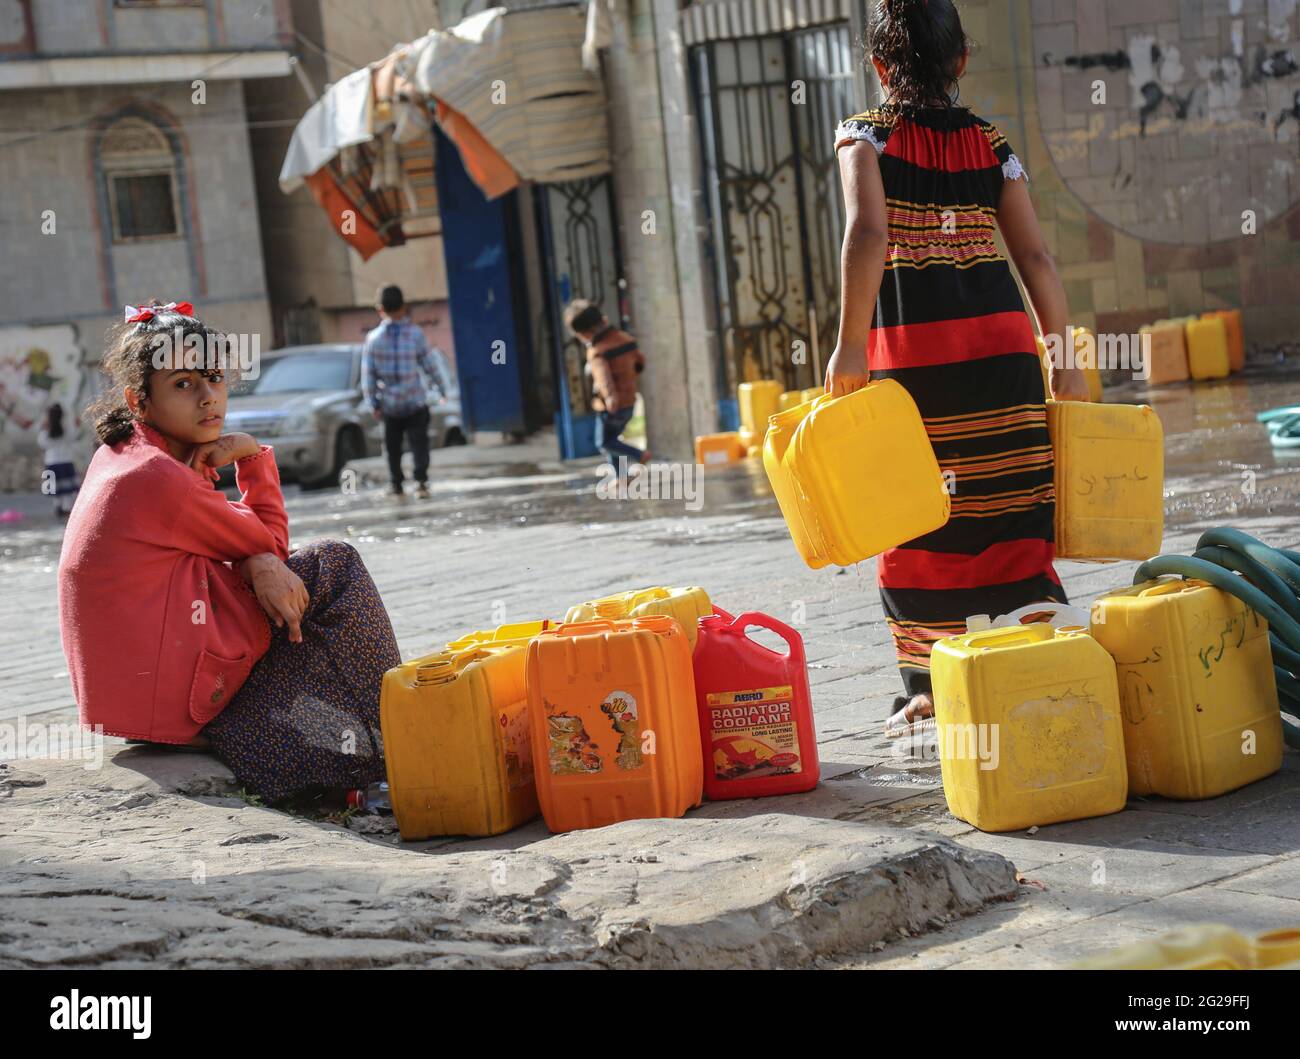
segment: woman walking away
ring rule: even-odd
[[[228,385],[216,350],[225,338],[198,319],[189,303],[128,309],[126,322],[103,360],[113,385],[91,412],[102,445],[94,455],[68,526],[59,569],[61,635],[82,723],[136,741],[210,747],[248,790],[272,802],[309,790],[363,787],[385,777],[379,722],[379,692],[383,673],[400,661],[392,629],[377,590],[353,547],[338,541],[318,541],[289,553],[287,520],[273,451],[245,433],[222,434]],[[218,468],[233,463],[241,499],[233,503],[213,487]],[[196,368],[191,346],[210,354]]]
[[[837,396],[860,389],[872,376],[897,380],[915,399],[941,468],[954,473],[951,518],[944,527],[879,556],[878,580],[906,694],[896,700],[885,730],[893,736],[933,724],[929,652],[937,639],[962,633],[971,613],[1002,614],[1032,602],[1068,600],[1053,567],[1053,459],[1033,327],[1009,266],[993,242],[998,227],[1024,283],[1043,335],[1064,335],[1068,312],[1065,293],[1033,211],[1024,168],[999,129],[955,103],[954,92],[967,64],[968,42],[952,0],[875,0],[869,12],[868,49],[885,94],[884,106],[844,119],[834,135],[848,216],[842,255],[842,304],[838,342],[828,366],[826,388]],[[1049,386],[1058,399],[1088,399],[1082,371],[1052,367]]]
[[[57,517],[66,519],[71,511],[78,490],[73,447],[63,422],[63,407],[55,402],[47,410],[43,426],[38,433],[38,443],[43,450],[45,470],[43,481],[44,492],[50,492],[49,486],[53,486],[54,510]]]

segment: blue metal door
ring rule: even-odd
[[[436,174],[447,276],[449,305],[465,427],[469,431],[496,430],[519,434],[527,431],[523,385],[528,349],[524,348],[518,314],[521,286],[514,282],[519,255],[511,253],[509,200],[516,192],[489,202],[467,174],[456,146],[439,130],[435,128]]]

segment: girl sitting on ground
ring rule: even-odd
[[[58,574],[61,634],[82,724],[139,742],[210,747],[250,792],[274,802],[311,789],[364,787],[386,775],[378,719],[382,674],[400,658],[383,602],[356,551],[347,543],[321,540],[290,552],[288,524],[273,451],[245,433],[222,434],[227,402],[227,376],[212,359],[186,369],[188,349],[219,350],[225,337],[199,320],[188,303],[156,304],[129,312],[102,363],[113,384],[89,413],[102,446],[93,454],[67,528]],[[214,487],[219,468],[233,463],[241,499],[234,503]]]

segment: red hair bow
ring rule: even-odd
[[[170,312],[174,312],[182,316],[193,317],[194,311],[192,304],[188,302],[171,302],[165,305],[137,307],[129,305],[125,306],[125,323],[145,322],[158,315]]]

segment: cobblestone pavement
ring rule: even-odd
[[[621,589],[649,585],[700,584],[728,611],[761,610],[797,626],[806,639],[825,789],[848,784],[853,797],[818,800],[818,794],[766,801],[706,804],[695,816],[726,819],[764,812],[851,819],[946,836],[965,846],[1006,855],[1024,876],[1020,898],[930,933],[837,961],[849,966],[1051,966],[1190,921],[1222,921],[1255,931],[1300,922],[1300,756],[1288,751],[1282,773],[1222,798],[1190,803],[1135,797],[1121,814],[1039,829],[1035,834],[984,835],[947,814],[936,762],[900,757],[880,729],[899,682],[874,580],[873,562],[848,570],[809,571],[798,559],[757,461],[708,472],[698,512],[679,499],[608,500],[596,495],[591,466],[559,465],[541,444],[521,453],[435,453],[434,498],[424,503],[386,499],[363,473],[358,492],[289,493],[294,544],[331,535],[358,547],[388,606],[404,659],[421,655],[467,630],[541,617],[560,618],[570,604]],[[1168,446],[1166,552],[1189,553],[1203,528],[1234,524],[1276,546],[1297,547],[1297,468],[1270,450],[1251,414],[1262,407],[1300,401],[1300,376],[1281,375],[1170,390],[1153,401],[1165,422]],[[58,636],[55,584],[58,528],[35,519],[0,538],[4,604],[0,611],[0,720],[57,721],[76,717]],[[1134,564],[1061,563],[1057,567],[1073,601],[1130,583]],[[498,839],[414,844],[416,852],[520,848],[546,835],[537,822]]]

